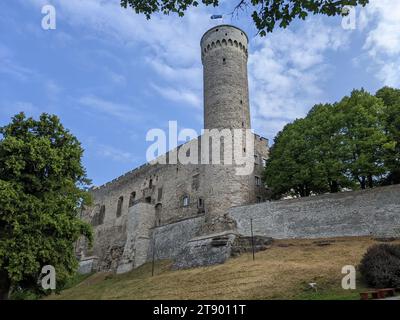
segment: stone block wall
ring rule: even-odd
[[[168,259],[174,259],[190,239],[194,238],[204,223],[205,218],[203,213],[203,215],[191,217],[177,222],[162,226],[156,227],[151,230],[151,236],[153,243],[149,248],[147,258],[148,262],[152,260],[153,252],[153,244],[155,248],[155,260]]]
[[[253,205],[230,208],[229,216],[235,220],[237,225],[237,232],[243,235],[251,235],[250,219],[253,219],[253,234],[279,239],[296,238],[320,238],[350,236],[387,236],[400,235],[400,185],[396,185],[368,190],[348,192],[288,200],[268,202]]]

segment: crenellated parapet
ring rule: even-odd
[[[244,31],[236,27],[229,25],[221,25],[211,29],[205,33],[201,40],[201,44],[202,60],[204,64],[204,58],[213,50],[226,47],[227,48],[235,49],[242,52],[247,61],[248,53],[248,38]]]

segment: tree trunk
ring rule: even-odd
[[[364,176],[362,176],[360,180],[359,178],[361,189],[364,189],[362,190],[366,189],[366,177]]]
[[[339,192],[339,185],[337,181],[332,181],[329,183],[330,187],[330,191],[331,193],[335,193]]]
[[[373,179],[372,175],[368,175],[368,182],[369,188],[373,188]]]
[[[7,272],[3,271],[0,271],[0,300],[7,300],[9,299],[9,295],[11,283],[10,278],[9,280]]]

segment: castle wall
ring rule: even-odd
[[[167,225],[156,227],[151,230],[151,236],[154,242],[155,252],[155,260],[166,259],[172,259],[176,257],[188,241],[196,236],[204,223],[205,218],[204,215],[196,216],[178,221]],[[153,246],[150,246],[148,252],[147,260],[151,262],[153,254]]]
[[[253,219],[253,231],[255,235],[267,236],[278,239],[295,238],[317,238],[351,236],[365,236],[369,235],[388,236],[398,235],[400,231],[400,185],[395,185],[367,190],[317,196],[297,199],[268,202],[247,206],[230,208],[229,215],[237,222],[237,231],[242,235],[251,235],[250,224],[250,219]]]
[[[268,141],[264,138],[254,135],[255,157],[254,173],[244,177],[235,175],[233,167],[221,165],[169,164],[148,164],[140,167],[100,187],[91,190],[94,204],[82,213],[82,218],[94,226],[95,238],[93,249],[85,252],[85,256],[94,255],[99,257],[99,270],[115,270],[122,255],[130,233],[127,229],[129,222],[129,211],[139,202],[147,203],[154,209],[154,216],[151,227],[167,225],[185,219],[203,215],[209,218],[203,217],[202,221],[207,220],[207,226],[202,229],[195,227],[196,233],[204,233],[219,232],[226,227],[224,218],[220,221],[213,219],[227,214],[229,208],[233,205],[240,205],[254,203],[265,200],[267,196],[267,190],[261,185],[257,186],[255,180],[256,174],[261,180],[263,168],[262,160],[268,157]],[[158,229],[162,238],[167,236],[165,231],[172,227]],[[188,205],[184,206],[183,199],[186,195],[188,199]],[[167,258],[173,257],[174,253],[160,255]],[[101,209],[104,205],[104,216],[100,219]],[[165,252],[170,252],[168,248],[169,244],[165,244]],[[121,198],[123,199],[118,211],[118,205]],[[135,192],[135,198],[131,199],[131,194]],[[172,234],[178,229],[171,228]],[[179,148],[187,148],[186,143]],[[201,198],[203,206],[198,205]],[[167,153],[168,158],[172,153]],[[201,149],[201,143],[197,148]]]
[[[129,210],[126,229],[127,237],[125,244],[123,253],[118,263],[117,273],[121,273],[129,271],[143,264],[147,261],[147,253],[152,243],[151,234],[150,230],[154,225],[156,217],[155,216],[155,209],[153,205],[148,203],[141,202],[132,206]]]

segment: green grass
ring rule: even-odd
[[[54,299],[195,299],[210,299],[214,300],[233,299],[280,299],[313,300],[359,300],[359,292],[367,290],[359,280],[357,286],[357,290],[345,290],[341,288],[341,281],[344,276],[341,272],[343,266],[348,265],[357,266],[368,247],[376,243],[372,238],[342,238],[332,239],[331,244],[326,246],[320,246],[316,240],[283,240],[277,241],[267,250],[257,253],[255,262],[250,254],[244,254],[239,257],[228,260],[225,264],[184,270],[171,270],[171,261],[157,261],[155,268],[155,275],[151,277],[151,264],[146,264],[126,274],[118,275],[103,273],[97,273],[85,278],[77,279],[74,286],[65,290],[59,295],[53,295],[47,298]],[[310,282],[317,282],[317,292],[312,291],[309,287]]]

